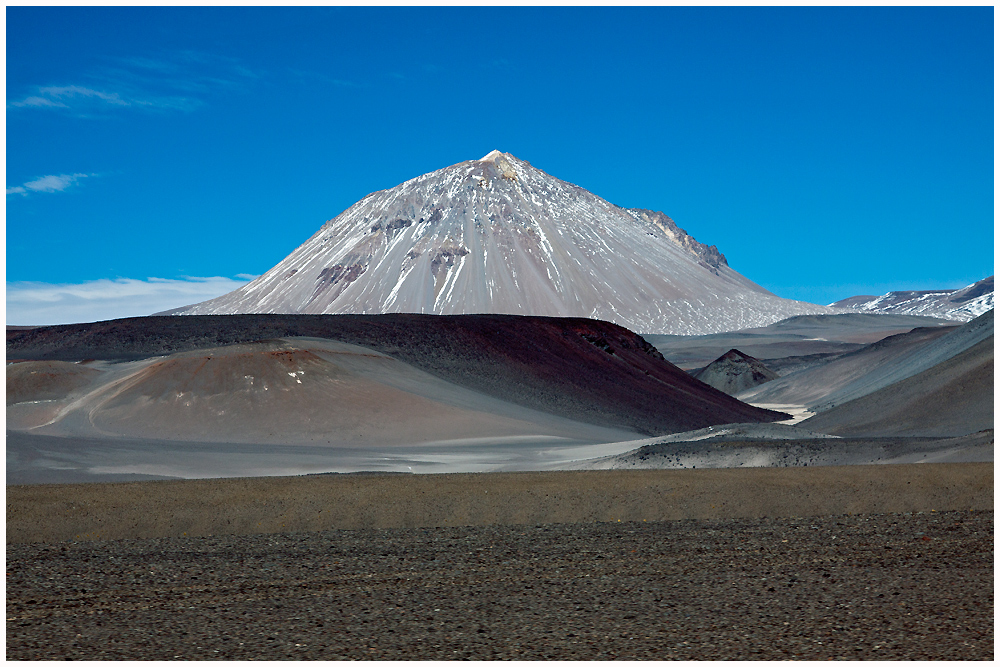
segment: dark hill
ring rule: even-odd
[[[781,413],[754,408],[700,382],[667,361],[639,335],[614,324],[589,319],[484,315],[445,316],[410,314],[377,315],[241,315],[148,317],[30,329],[8,337],[7,359],[50,359],[72,361],[84,359],[131,360],[211,347],[298,336],[327,338],[372,348],[456,384],[515,403],[587,423],[627,429],[652,435],[690,430],[721,423],[773,421],[788,418]]]

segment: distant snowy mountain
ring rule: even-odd
[[[823,306],[779,298],[731,269],[717,248],[699,243],[662,213],[618,207],[577,186],[555,178],[510,155],[495,150],[482,159],[463,162],[407,181],[399,186],[370,194],[330,221],[274,268],[236,291],[196,305],[169,312],[177,314],[284,313],[369,313],[406,312],[443,314],[498,313],[551,316],[579,316],[611,321],[640,333],[704,334],[766,325],[794,315],[836,312]]]
[[[990,276],[964,288],[955,290],[905,291],[890,292],[879,297],[867,295],[855,296],[829,305],[834,308],[846,308],[867,312],[928,316],[959,321],[969,321],[994,308],[994,276]]]

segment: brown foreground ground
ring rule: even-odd
[[[990,463],[807,468],[348,476],[7,487],[7,659],[309,659],[313,658],[810,659],[993,659],[993,467]]]

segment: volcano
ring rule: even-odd
[[[585,317],[613,322],[640,333],[705,334],[766,325],[794,315],[836,312],[828,307],[780,298],[734,271],[718,248],[698,242],[663,213],[618,207],[582,188],[556,178],[511,155],[494,150],[482,159],[463,162],[410,180],[395,187],[370,194],[333,219],[269,271],[234,292],[167,314],[374,314],[400,312],[438,314],[482,313]]]

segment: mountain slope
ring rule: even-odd
[[[702,334],[764,325],[798,314],[835,312],[826,307],[779,298],[732,270],[718,249],[697,242],[662,213],[618,207],[577,186],[559,180],[510,155],[494,151],[482,159],[463,162],[407,181],[399,186],[367,196],[330,221],[274,268],[232,293],[168,314],[303,313],[380,313],[401,312],[447,314],[492,313],[585,317],[609,321],[641,333]]]
[[[763,327],[699,336],[646,335],[645,339],[655,346],[665,357],[685,370],[698,369],[710,363],[728,350],[734,348],[763,361],[771,368],[785,375],[775,363],[784,365],[791,360],[812,356],[818,361],[821,357],[849,353],[891,335],[908,332],[917,327],[931,327],[954,324],[953,321],[924,317],[851,312],[842,314],[797,316]]]
[[[981,281],[957,290],[897,291],[878,296],[864,295],[851,297],[829,305],[834,308],[847,308],[867,312],[928,316],[961,321],[969,321],[994,308],[994,276],[989,276]]]
[[[629,431],[595,427],[524,408],[445,382],[371,349],[320,339],[285,339],[201,349],[110,367],[87,386],[54,398],[58,408],[41,410],[33,403],[8,405],[8,427],[45,435],[199,442],[337,446],[356,448],[387,447],[417,443],[493,439],[529,439],[546,440],[602,438],[634,439]]]

